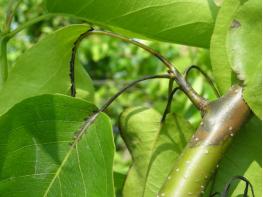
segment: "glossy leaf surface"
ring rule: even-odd
[[[242,82],[245,87],[244,90],[244,98],[254,113],[261,119],[261,108],[262,102],[261,98],[262,86],[262,77],[261,72],[262,66],[261,59],[261,34],[262,30],[261,19],[262,18],[261,11],[261,1],[253,0],[244,1],[234,0],[230,0],[224,2],[217,18],[214,32],[211,43],[211,56],[212,64],[216,81],[222,93],[224,93],[232,84],[236,83],[237,79]]]
[[[69,62],[74,41],[78,38],[79,35],[87,30],[89,26],[83,25],[75,25],[66,27],[51,34],[46,37],[31,48],[27,50],[24,54],[19,57],[10,73],[8,78],[0,92],[0,114],[6,111],[15,104],[26,98],[40,94],[53,93],[70,94]],[[90,78],[82,66],[76,64],[76,75],[77,97],[79,97],[92,101],[94,92],[92,82]]]
[[[111,1],[95,0],[97,1],[89,0],[46,0],[47,10],[52,13],[60,13],[74,15],[83,18],[90,22],[101,26],[105,26],[115,31],[135,37],[146,37],[158,40],[202,47],[209,47],[209,44],[214,24],[214,19],[218,9],[213,0],[153,0],[142,0],[138,1],[134,0],[115,0]]]
[[[168,115],[164,125],[160,124],[161,115],[152,109],[139,107],[130,109],[124,112],[121,117],[121,130],[125,141],[132,155],[133,160],[133,164],[130,170],[124,186],[123,196],[156,196],[158,192],[168,175],[174,164],[174,162],[183,149],[188,140],[191,136],[194,130],[188,122],[182,118],[174,114]]]
[[[261,181],[262,167],[262,155],[261,151],[262,141],[262,135],[261,130],[262,128],[261,121],[254,116],[239,132],[239,133],[234,139],[231,145],[225,155],[223,160],[220,162],[220,166],[217,173],[216,178],[215,184],[214,191],[223,191],[226,183],[234,176],[241,175],[245,177],[250,181],[253,186],[255,192],[255,196],[261,196],[262,180]],[[237,196],[242,194],[244,190],[245,186],[244,182],[240,182],[236,181],[231,187],[231,196]]]
[[[79,134],[76,133],[84,122],[84,118],[93,114],[93,111],[97,109],[94,105],[90,104],[85,101],[61,95],[42,95],[29,98],[16,105],[0,118],[0,165],[1,169],[0,178],[0,192],[1,196],[23,196],[27,197],[50,196],[114,196],[113,179],[113,174],[112,170],[114,149],[113,139],[111,126],[109,118],[104,114],[100,114],[97,118],[85,131],[85,133],[79,140],[75,138]]]

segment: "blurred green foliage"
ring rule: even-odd
[[[109,98],[116,93],[119,89],[133,80],[146,75],[166,73],[166,69],[161,62],[144,51],[135,46],[107,37],[92,36],[82,42],[79,51],[79,60],[93,79],[96,92],[95,99],[96,105],[100,106]],[[118,118],[121,112],[126,108],[141,105],[153,107],[162,113],[167,101],[168,80],[164,79],[159,79],[144,82],[129,90],[114,102],[107,111],[112,120],[115,137],[117,153],[115,157],[115,170],[122,173],[127,172],[130,161],[130,157],[126,148],[119,134],[118,125]],[[8,45],[8,58],[11,68],[17,57],[43,37],[65,25],[77,23],[82,23],[83,21],[61,16],[34,24],[29,28],[19,33]],[[208,50],[194,48],[166,43],[146,41],[141,41],[158,51],[167,58],[181,71],[190,65],[195,64],[199,66],[211,76],[211,68]],[[44,13],[45,11],[42,0],[23,0],[15,14],[14,20],[12,24],[12,30],[25,22]],[[200,120],[200,115],[194,107],[180,91],[174,98],[171,111],[181,114],[196,127]],[[215,95],[211,88],[201,75],[195,71],[192,71],[188,80],[198,92],[208,99],[214,99]],[[0,27],[2,27],[8,3],[8,0],[0,0]]]

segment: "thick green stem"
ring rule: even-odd
[[[1,89],[8,76],[8,70],[7,53],[7,45],[8,39],[5,37],[0,37],[0,89]]]
[[[241,126],[247,119],[250,113],[250,109],[244,101],[242,97],[242,88],[238,86],[233,86],[227,94],[219,99],[208,104],[206,108],[206,112],[200,125],[193,137],[177,161],[174,167],[159,193],[159,196],[174,197],[201,196],[209,180],[219,164],[218,164],[222,157],[231,140]]]

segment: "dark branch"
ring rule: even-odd
[[[243,196],[248,197],[248,191],[249,187],[251,188],[252,196],[255,197],[254,190],[252,185],[249,180],[242,176],[236,176],[232,177],[226,185],[223,192],[222,191],[221,197],[226,197],[230,196],[228,195],[230,188],[230,187],[233,183],[234,181],[239,179],[245,182],[246,184],[244,191]]]
[[[215,93],[217,97],[220,97],[220,94],[218,90],[214,84],[211,78],[207,75],[205,71],[204,71],[199,67],[195,65],[192,65],[190,66],[186,69],[184,73],[185,79],[186,81],[191,70],[195,69],[199,71],[205,78],[212,88]]]
[[[168,74],[165,74],[161,75],[153,75],[144,77],[134,81],[124,87],[118,92],[107,101],[106,102],[99,110],[99,112],[104,112],[111,103],[115,100],[123,93],[130,88],[139,83],[143,81],[149,80],[152,79],[160,79],[162,78],[169,79],[173,78]]]
[[[174,77],[174,79],[177,83],[181,89],[189,98],[192,102],[199,110],[204,111],[205,107],[208,103],[208,102],[195,91],[184,78],[182,74],[164,57],[159,53],[155,51],[149,47],[139,42],[117,34],[111,33],[113,32],[100,31],[96,31],[92,29],[91,29],[86,32],[80,35],[80,36],[76,41],[74,44],[72,51],[72,56],[70,62],[70,69],[71,85],[72,83],[71,90],[71,96],[75,96],[76,92],[75,87],[74,70],[74,66],[75,62],[77,48],[80,42],[85,38],[91,35],[104,35],[119,39],[125,42],[133,44],[143,49],[159,59],[168,69],[168,73],[170,77]]]
[[[75,62],[77,51],[79,44],[86,36],[87,32],[89,32],[93,31],[93,28],[90,28],[88,31],[80,35],[76,41],[74,42],[71,54],[70,65],[70,75],[69,73],[71,84],[71,96],[74,97],[75,97],[76,93],[75,76]]]
[[[161,120],[162,124],[164,122],[167,115],[170,111],[171,106],[174,94],[178,91],[176,90],[180,90],[180,87],[177,87],[173,89],[168,98],[168,99],[163,115]]]

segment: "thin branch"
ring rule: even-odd
[[[13,0],[11,0],[8,6],[7,11],[6,17],[3,29],[3,33],[4,32],[6,33],[10,31],[11,24],[15,13],[18,7],[22,1],[23,0],[17,0],[19,1]]]
[[[162,124],[165,120],[167,115],[170,111],[171,106],[174,94],[179,90],[180,90],[180,87],[177,87],[173,89],[168,98],[168,99],[163,115],[161,120]]]
[[[233,182],[234,181],[238,179],[239,179],[245,182],[246,184],[243,196],[248,196],[248,190],[250,186],[251,192],[253,197],[255,197],[254,190],[252,185],[249,180],[242,176],[235,176],[231,178],[226,185],[223,192],[222,191],[221,197],[225,197],[229,196],[228,193]]]
[[[113,101],[117,99],[120,95],[130,88],[143,81],[149,80],[152,79],[159,79],[163,78],[164,79],[172,79],[172,77],[168,74],[164,74],[160,75],[156,75],[146,76],[137,80],[134,81],[124,87],[109,99],[105,103],[99,110],[99,112],[104,112]]]
[[[7,44],[8,40],[4,37],[0,37],[0,90],[7,79],[8,77],[8,69],[7,52]]]
[[[86,32],[80,35],[80,36],[76,41],[71,52],[76,53],[77,50],[75,49],[74,48],[77,48],[80,42],[85,38],[91,35],[104,35],[119,39],[125,42],[133,44],[143,49],[159,59],[168,68],[168,72],[170,76],[174,76],[174,79],[177,83],[181,89],[189,98],[192,102],[199,110],[204,111],[208,102],[195,91],[184,78],[182,74],[164,57],[159,53],[151,48],[137,41],[111,32],[101,31],[100,31],[99,31],[91,29]],[[74,65],[75,59],[70,59],[71,64],[70,72],[73,72],[69,75],[73,76],[74,74]],[[71,92],[73,97],[75,93],[75,89],[73,91],[73,88],[75,88],[75,84],[74,78],[71,78],[72,88]],[[76,54],[73,54],[71,58],[76,58]]]
[[[71,146],[74,147],[85,133],[86,131],[89,127],[96,119],[100,113],[105,111],[110,105],[110,104],[114,101],[122,94],[127,90],[137,84],[143,81],[153,79],[162,78],[167,79],[171,79],[171,76],[167,74],[162,74],[164,75],[157,75],[147,76],[140,79],[134,81],[124,87],[118,92],[106,101],[102,107],[97,111],[96,111],[90,116],[86,118],[85,117],[85,121],[81,127],[75,134],[73,144],[72,142]]]
[[[219,91],[217,89],[214,84],[212,80],[202,69],[195,65],[193,65],[189,66],[189,67],[185,69],[183,74],[186,81],[187,81],[187,78],[189,74],[192,69],[197,69],[202,75],[203,73],[203,75],[212,87],[215,92],[218,98],[219,97],[220,97]],[[169,92],[167,104],[164,112],[162,118],[161,122],[164,122],[167,115],[170,111],[172,100],[174,95],[178,89],[181,89],[178,87],[176,88],[171,92],[169,91],[171,90],[168,90]],[[170,85],[169,86],[170,88]]]
[[[21,25],[17,28],[6,35],[9,39],[15,36],[15,35],[23,30],[28,27],[34,24],[43,20],[46,20],[57,15],[58,14],[46,14],[42,15],[31,20],[30,20],[27,22]]]
[[[88,31],[80,35],[76,41],[74,42],[71,54],[70,65],[70,73],[69,73],[71,84],[71,96],[75,97],[76,93],[75,76],[75,61],[78,47],[81,41],[85,38],[87,33],[93,31],[93,28],[90,28]]]
[[[211,77],[209,77],[205,71],[204,71],[199,67],[195,65],[192,65],[190,66],[186,69],[184,73],[185,79],[186,81],[191,70],[195,69],[201,73],[205,78],[212,88],[215,93],[217,97],[220,97],[220,94],[218,90],[212,80]]]
[[[169,96],[172,92],[173,90],[174,80],[172,79],[170,79],[168,85],[168,98]]]

